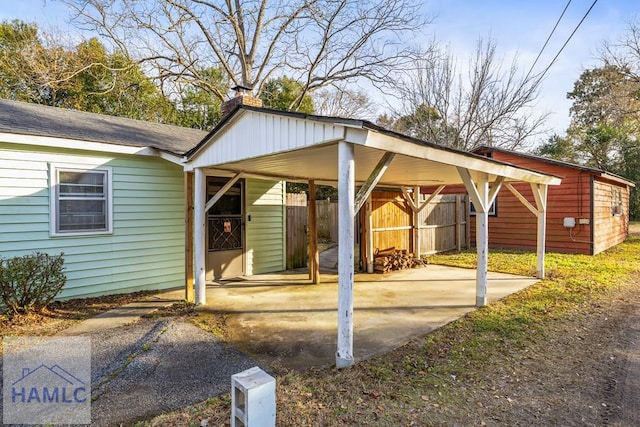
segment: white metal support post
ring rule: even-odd
[[[537,278],[541,279],[545,279],[545,251],[546,229],[547,192],[549,186],[542,184],[537,184],[531,183],[532,191],[536,202],[537,210]]]
[[[373,239],[374,235],[373,230],[372,207],[372,197],[369,193],[366,204],[366,221],[367,219],[366,230],[367,234],[366,239],[367,263],[367,273],[374,273],[374,250]]]
[[[504,181],[504,177],[498,177],[491,187],[489,187],[489,177],[487,173],[479,172],[475,182],[468,169],[458,167],[458,171],[476,211],[476,237],[477,259],[476,288],[476,306],[481,307],[487,305],[487,286],[488,264],[488,212],[491,205],[495,199]]]
[[[206,174],[202,168],[196,168],[194,179],[194,232],[193,241],[195,248],[194,252],[195,280],[195,301],[198,306],[206,303],[205,263],[206,208],[205,210],[206,198]]]
[[[412,219],[414,228],[414,246],[413,250],[415,258],[420,258],[421,254],[420,235],[421,235],[420,231],[419,216],[420,211],[417,209],[412,209],[413,213]],[[413,188],[413,193],[415,206],[420,206],[420,188],[421,187],[417,186]]]
[[[489,201],[488,203],[489,188],[488,177],[486,173],[481,173],[477,183],[478,195],[480,202],[479,207],[474,204],[476,208],[476,240],[478,263],[476,277],[476,306],[481,307],[487,305],[487,286],[488,264],[488,219]]]
[[[341,140],[338,146],[338,195],[339,199],[338,208],[339,239],[338,253],[339,257],[338,266],[338,337],[336,359],[336,367],[340,369],[354,365],[353,348],[353,296],[354,274],[354,225],[355,165],[353,145]]]

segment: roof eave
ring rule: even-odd
[[[0,132],[0,142],[32,146],[50,147],[55,148],[100,152],[104,153],[133,155],[157,157],[161,158],[176,164],[182,165],[181,156],[175,153],[150,147],[141,147],[118,144],[113,144],[98,142],[55,137],[20,134],[14,133]]]
[[[636,184],[635,183],[617,175],[605,172],[603,172],[599,174],[599,176],[605,179],[613,181],[627,186],[635,188]]]
[[[523,153],[496,147],[482,145],[477,147],[472,150],[472,153],[485,150],[496,151],[516,156],[535,160],[560,166],[582,171],[599,176],[603,178],[633,187],[635,187],[635,183],[615,174],[599,169],[563,161],[535,155],[527,153]]]
[[[388,131],[380,131],[372,127],[367,126],[368,137],[365,145],[387,151],[393,151],[392,146],[398,147],[396,140],[403,140],[410,144],[403,149],[401,154],[425,159],[441,163],[455,165],[459,167],[472,169],[490,174],[503,176],[511,181],[523,181],[548,185],[560,185],[562,178],[554,175],[547,174],[513,165],[467,152],[430,143],[418,143],[418,140]]]

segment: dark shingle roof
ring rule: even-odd
[[[635,187],[635,183],[622,176],[600,169],[577,164],[536,155],[509,150],[503,148],[481,145],[470,151],[475,154],[491,151],[495,151],[517,156],[522,158],[526,158],[573,169],[584,171],[593,174],[608,177],[620,181],[625,184]]]
[[[182,155],[198,144],[208,133],[200,130],[91,113],[7,100],[0,100],[0,132],[47,137],[64,138],[68,139],[137,147],[150,147],[175,154]]]

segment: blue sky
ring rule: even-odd
[[[497,43],[498,53],[508,58],[517,53],[522,68],[526,72],[532,64],[568,1],[561,0],[427,0],[424,9],[434,15],[433,24],[429,27],[439,40],[451,44],[452,49],[462,57],[472,54],[477,38],[491,36]],[[613,40],[620,36],[629,22],[640,15],[640,3],[636,0],[599,0],[545,77],[539,99],[538,106],[551,114],[547,125],[557,133],[563,134],[569,122],[570,101],[566,99],[566,93],[570,91],[583,70],[598,65],[597,52],[604,39]],[[534,70],[542,71],[550,62],[592,4],[594,0],[572,0],[564,16]]]
[[[499,55],[509,61],[516,52],[523,70],[528,70],[565,6],[566,0],[425,0],[424,11],[433,17],[433,22],[424,29],[425,40],[435,36],[441,42],[449,45],[459,58],[464,58],[472,52],[478,38],[491,36],[496,42]],[[537,106],[551,114],[548,125],[554,132],[563,133],[567,126],[570,103],[566,98],[566,93],[571,90],[575,81],[583,70],[599,64],[595,57],[598,48],[604,39],[614,39],[621,34],[629,21],[640,15],[640,4],[635,0],[599,0],[581,27],[546,76]],[[38,23],[42,28],[55,27],[62,29],[66,27],[67,10],[59,1],[45,0],[0,0],[0,20],[20,19]],[[548,64],[590,6],[594,0],[572,0],[567,12],[535,69],[539,71]]]

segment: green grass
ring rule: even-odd
[[[507,347],[520,348],[532,336],[545,333],[545,325],[552,321],[561,319],[569,315],[580,305],[616,290],[634,274],[640,272],[640,237],[631,237],[618,246],[595,256],[550,253],[546,255],[546,279],[502,300],[475,311],[432,334],[426,340],[424,351],[425,358],[435,358],[434,349],[448,348],[447,358],[438,366],[445,371],[463,371],[469,364],[486,360]],[[488,270],[523,275],[531,275],[535,273],[536,258],[534,253],[506,251],[494,251],[489,254]],[[460,267],[475,268],[477,255],[471,251],[458,254],[433,256],[428,259],[430,263]]]

